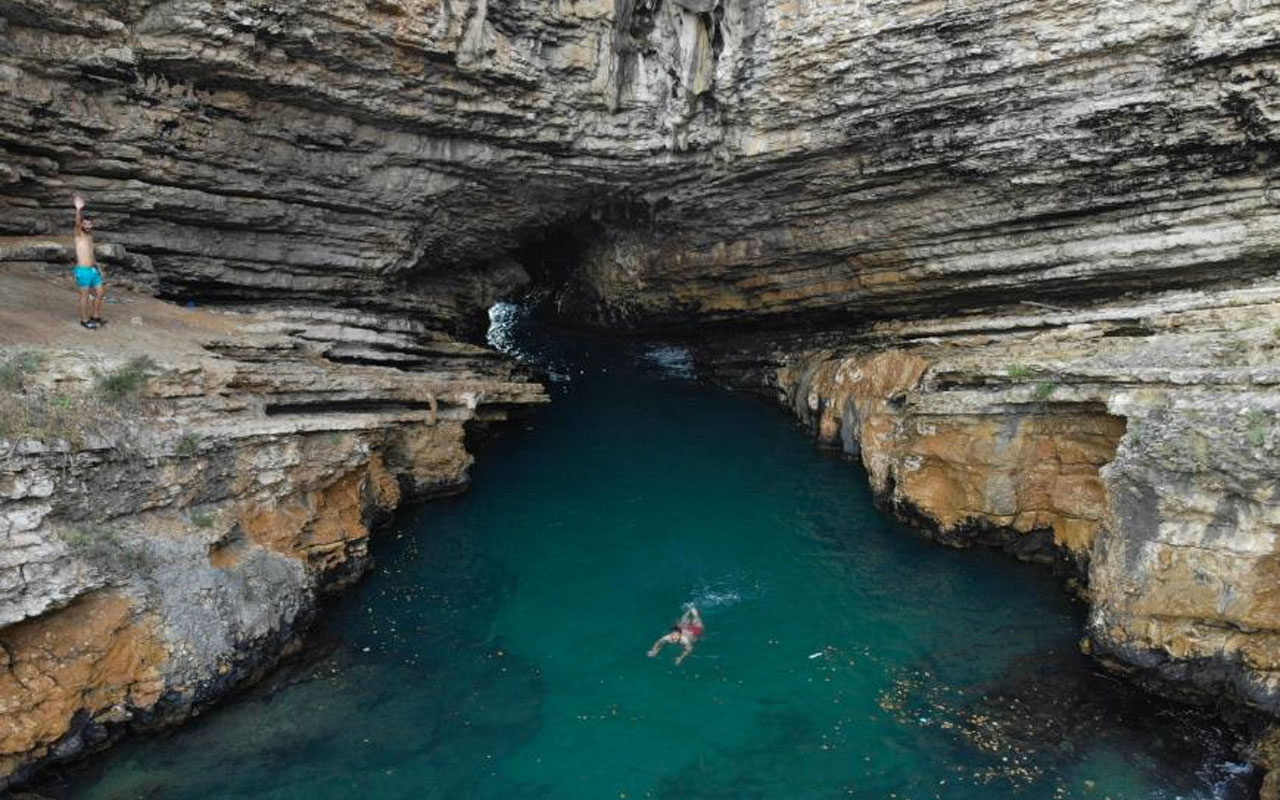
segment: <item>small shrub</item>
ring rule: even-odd
[[[1246,435],[1250,444],[1255,447],[1261,447],[1265,445],[1271,425],[1270,412],[1263,409],[1251,408],[1245,413],[1245,421],[1247,426]]]
[[[1052,380],[1039,382],[1035,386],[1032,393],[1033,399],[1037,401],[1045,401],[1056,391],[1059,386],[1059,382]]]
[[[100,569],[116,573],[135,573],[147,570],[153,563],[150,554],[136,544],[127,543],[113,530],[105,527],[90,531],[78,527],[56,528],[56,533],[77,557]]]
[[[91,535],[81,528],[74,527],[72,528],[62,528],[57,531],[60,538],[70,547],[74,550],[81,550],[87,547],[91,541]]]
[[[27,378],[39,370],[43,363],[44,358],[42,354],[28,351],[13,354],[0,363],[0,389],[11,392],[19,392],[26,388]]]
[[[101,432],[102,427],[114,421],[114,417],[105,405],[92,398],[79,398],[64,396],[53,397],[39,391],[22,394],[0,393],[0,440],[32,439],[47,443],[63,440],[74,447],[82,446],[92,432]]]
[[[1027,366],[1017,362],[1007,365],[1006,372],[1009,378],[1016,380],[1024,380],[1030,377],[1032,370]]]
[[[206,529],[212,526],[216,520],[216,515],[210,512],[201,511],[197,512],[193,512],[190,516],[191,523],[197,528]]]
[[[181,457],[188,458],[195,456],[198,452],[200,443],[200,439],[196,434],[188,432],[179,439],[175,449],[176,454]]]
[[[140,356],[132,359],[121,367],[97,377],[96,389],[110,402],[118,402],[134,396],[139,393],[145,384],[148,377],[146,373],[156,368],[156,364],[150,357]]]

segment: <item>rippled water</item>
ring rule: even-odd
[[[1097,674],[1075,648],[1082,615],[1044,571],[989,552],[943,549],[891,524],[872,509],[864,477],[849,463],[825,456],[774,407],[697,384],[680,349],[558,339],[524,331],[508,311],[498,341],[546,364],[555,376],[553,406],[512,427],[483,452],[468,495],[406,510],[376,541],[377,571],[328,608],[311,657],[245,698],[166,738],[128,743],[73,780],[71,795],[86,798],[886,798],[1202,798],[1239,796],[1251,779],[1229,761],[1228,737],[1195,713],[1160,706]],[[682,667],[644,653],[688,601],[703,608],[708,635]]]

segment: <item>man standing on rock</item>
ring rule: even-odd
[[[84,218],[82,212],[86,201],[77,194],[73,200],[75,208],[75,222],[74,239],[77,261],[73,273],[78,293],[78,306],[81,326],[90,329],[95,329],[102,325],[101,313],[105,292],[102,273],[96,264],[94,253],[93,226],[92,221]]]

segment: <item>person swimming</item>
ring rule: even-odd
[[[705,626],[696,607],[689,605],[682,616],[670,630],[656,641],[646,654],[650,657],[656,657],[666,644],[680,644],[684,651],[676,658],[674,663],[678,665],[692,652],[694,646],[704,633]]]

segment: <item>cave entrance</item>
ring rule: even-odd
[[[540,229],[528,236],[511,255],[522,265],[531,278],[530,294],[560,291],[570,283],[591,250],[604,236],[604,228],[589,219],[577,218]]]

